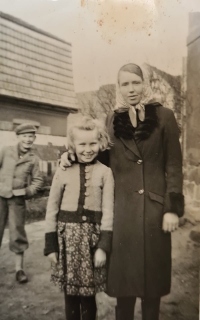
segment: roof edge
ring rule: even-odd
[[[71,107],[52,104],[45,102],[41,102],[30,100],[24,98],[20,98],[11,96],[5,95],[0,94],[0,101],[9,102],[13,102],[18,106],[22,106],[26,105],[33,106],[39,108],[41,108],[41,105],[44,109],[49,110],[54,110],[59,112],[68,113],[74,113],[78,112],[79,108],[77,107],[78,108]]]
[[[59,38],[59,37],[53,35],[34,26],[24,21],[9,14],[4,13],[0,11],[0,18],[7,20],[14,23],[18,25],[26,28],[35,32],[43,35],[58,41],[71,46],[71,43],[68,42]]]

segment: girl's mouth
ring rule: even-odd
[[[92,154],[90,155],[83,155],[87,158],[90,158],[94,155]]]

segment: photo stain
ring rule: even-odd
[[[85,0],[81,0],[81,7],[84,7],[85,5]]]
[[[97,23],[100,27],[101,26],[103,25],[103,20],[98,20]]]
[[[94,1],[90,0],[81,0],[81,6],[86,8],[89,13],[93,15],[93,21],[95,21],[97,30],[98,30],[101,36],[106,42],[110,44],[115,40],[117,36],[125,36],[129,33],[136,32],[146,32],[147,36],[151,35],[151,30],[154,26],[155,21],[157,12],[155,2],[154,0],[148,0],[140,2],[136,0],[134,1],[126,0],[128,1],[104,0],[98,0]],[[157,3],[161,1],[156,0]]]

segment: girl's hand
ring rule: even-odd
[[[71,161],[75,161],[75,156],[72,152],[68,152],[68,151],[64,153],[63,153],[60,160],[60,167],[62,170],[66,170],[66,168],[71,166],[72,165],[70,161],[71,159]]]
[[[98,248],[95,253],[94,258],[94,266],[97,268],[99,268],[105,265],[106,261],[106,252],[103,250],[99,248]]]
[[[50,253],[48,256],[49,261],[52,263],[53,263],[57,264],[58,262],[58,253],[56,252],[52,252],[54,253]]]
[[[164,214],[163,219],[163,224],[162,228],[164,232],[172,232],[176,230],[178,228],[179,224],[179,219],[177,215],[178,214],[168,212]]]

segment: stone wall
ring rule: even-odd
[[[174,111],[175,116],[180,129],[182,125],[181,120],[182,122],[182,108],[185,97],[181,87],[181,76],[173,76],[154,67],[147,64],[144,64],[144,70],[147,75],[147,79],[149,82],[153,95],[154,100],[161,103],[165,107],[170,109]]]

